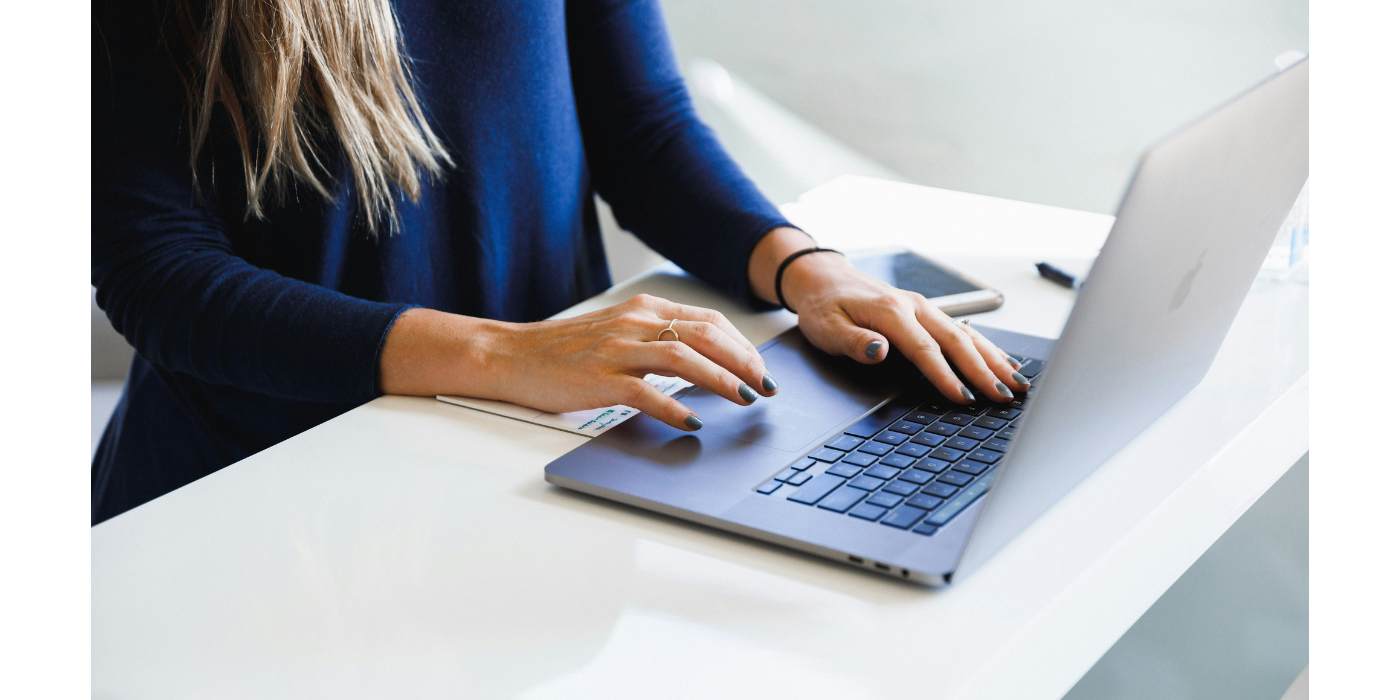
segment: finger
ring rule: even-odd
[[[1013,398],[1011,390],[989,367],[987,362],[970,337],[949,317],[930,302],[919,305],[916,313],[920,321],[939,342],[948,358],[956,365],[968,383],[993,401],[1005,402]]]
[[[815,346],[832,355],[844,355],[864,364],[874,364],[882,361],[888,354],[889,341],[883,334],[857,324],[845,312],[838,311],[800,320],[805,335]]]
[[[957,328],[968,335],[990,369],[1000,380],[1014,390],[1025,390],[1029,385],[1028,379],[1017,371],[1020,366],[982,334],[970,325],[959,323]]]
[[[682,342],[663,341],[638,343],[628,357],[622,361],[635,371],[660,374],[667,373],[681,378],[741,405],[750,405],[758,397],[746,397],[741,392],[741,387],[748,388],[737,376]]]
[[[612,394],[616,402],[636,409],[670,426],[681,430],[692,431],[699,430],[703,425],[703,421],[687,407],[659,390],[643,379],[628,375],[615,375],[613,390]]]
[[[742,346],[731,336],[712,323],[701,321],[677,321],[674,326],[682,342],[740,379],[745,384],[738,389],[740,396],[750,403],[757,398],[757,394],[745,396],[745,390],[762,388],[768,375],[761,355],[750,346]]]
[[[881,329],[889,336],[891,341],[929,380],[944,396],[957,403],[967,404],[974,402],[974,396],[953,371],[944,355],[942,346],[927,330],[913,311],[905,311],[884,322]]]
[[[753,344],[720,312],[710,309],[680,304],[664,300],[658,300],[657,311],[661,315],[685,321],[711,324],[730,338],[739,346],[755,357],[763,371],[756,377],[745,377],[752,387],[757,389],[763,394],[769,396],[776,394],[778,387],[776,380],[766,371],[761,356]]]

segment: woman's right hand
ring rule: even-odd
[[[698,430],[704,420],[642,379],[648,374],[677,376],[743,406],[751,404],[759,397],[777,394],[777,384],[768,373],[756,348],[719,312],[640,295],[620,304],[574,318],[519,324],[485,320],[424,309],[409,309],[391,326],[380,360],[380,387],[383,393],[417,395],[452,394],[505,401],[556,413],[627,404],[679,430]],[[657,337],[674,320],[675,333]]]

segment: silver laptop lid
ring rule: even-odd
[[[1154,146],[1142,157],[1108,238],[1083,287],[1011,449],[1000,469],[954,574],[955,581],[974,570],[1200,382],[1212,363],[1279,229],[1308,176],[1308,63],[1305,59]]]

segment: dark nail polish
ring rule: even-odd
[[[965,386],[959,386],[960,392],[963,398],[969,401],[975,400],[975,398],[968,388]]]
[[[683,421],[685,425],[692,430],[699,430],[702,428],[703,424],[702,420],[696,415],[692,414]]]
[[[777,390],[778,385],[769,372],[764,374],[762,381],[762,385],[765,391],[771,392]]]
[[[1013,380],[1017,382],[1020,385],[1025,385],[1029,384],[1029,380],[1018,372],[1013,372],[1012,375]]]
[[[747,403],[751,404],[757,400],[760,396],[752,388],[745,384],[741,384],[738,390],[739,397]]]
[[[1005,398],[1012,398],[1013,395],[1010,389],[1004,384],[999,381],[995,383],[995,387],[998,393]]]
[[[866,357],[873,360],[878,356],[883,344],[881,341],[873,341],[865,348],[865,353]]]

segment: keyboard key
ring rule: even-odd
[[[948,439],[940,449],[944,449],[959,450],[965,452],[975,449],[979,446],[980,441],[964,437],[957,437]]]
[[[872,495],[867,498],[866,502],[883,508],[889,508],[899,504],[902,498],[896,494],[884,492],[880,492]]]
[[[812,472],[799,472],[788,478],[787,482],[794,485],[801,485],[805,483],[813,477]]]
[[[916,444],[912,441],[899,447],[896,452],[901,455],[906,455],[916,459],[926,456],[930,450],[930,447],[918,444]]]
[[[947,437],[955,435],[958,431],[958,426],[946,423],[937,423],[930,426],[926,429],[924,434],[933,434],[938,436]]]
[[[931,514],[925,522],[939,526],[944,525],[988,490],[991,484],[991,474],[978,479],[977,483],[951,499],[943,506]]]
[[[783,482],[773,480],[764,484],[757,489],[759,493],[767,495],[772,493],[783,486]]]
[[[919,433],[922,429],[924,425],[907,421],[899,421],[889,427],[890,431],[901,433],[908,435],[913,435]]]
[[[916,460],[912,457],[901,454],[891,454],[880,460],[880,463],[900,469],[906,468],[912,465]]]
[[[987,417],[1008,420],[1014,419],[1022,413],[1020,409],[1006,406],[995,408],[987,413]]]
[[[1027,378],[1035,378],[1044,368],[1044,362],[1040,360],[1030,359],[1017,371]]]
[[[828,474],[820,474],[789,496],[788,500],[808,505],[812,505],[823,498],[834,489],[844,483],[845,479],[839,476]]]
[[[1008,424],[1008,420],[997,417],[993,417],[990,413],[996,412],[995,409],[987,415],[975,420],[973,425],[982,428],[988,429],[991,431],[999,430]]]
[[[993,435],[994,431],[979,427],[974,426],[965,428],[959,432],[959,436],[978,441],[985,440]]]
[[[980,449],[970,452],[967,459],[994,465],[1002,456],[1001,452]]]
[[[967,474],[962,473],[958,471],[949,471],[938,478],[938,481],[958,486],[963,486],[971,482],[973,477]]]
[[[946,438],[927,432],[923,432],[913,437],[909,443],[925,446],[930,448],[939,446]],[[952,426],[946,426],[951,428]]]
[[[911,531],[918,534],[928,536],[933,534],[938,529],[937,526],[927,522],[924,522],[914,527]]]
[[[980,474],[990,466],[982,462],[974,461],[969,459],[965,459],[954,465],[953,469],[959,472],[975,475]]]
[[[879,458],[875,455],[861,452],[856,452],[847,455],[841,462],[853,464],[863,467],[866,467],[874,463]]]
[[[1014,436],[1017,428],[1013,427],[1008,427],[996,433],[996,437],[1003,440],[1011,440]]]
[[[955,406],[952,410],[974,418],[982,414],[988,408],[985,400],[981,398],[980,392],[973,393],[980,398],[972,404]]]
[[[933,510],[943,503],[943,499],[921,494],[908,499],[907,504],[928,510]]]
[[[937,414],[917,410],[909,412],[904,418],[904,420],[924,425],[931,424],[937,420]]]
[[[858,437],[849,435],[841,435],[826,443],[826,447],[846,452],[849,452],[862,444],[864,440]]]
[[[919,487],[915,484],[908,481],[898,480],[887,484],[883,490],[901,496],[907,496],[917,491]]]
[[[791,477],[801,472],[791,468],[787,468],[774,477],[775,480],[786,482]]]
[[[866,443],[859,448],[859,452],[883,456],[892,450],[894,446],[883,443],[871,441]]]
[[[846,456],[842,452],[828,448],[822,448],[812,453],[808,457],[824,462],[834,462]]]
[[[940,418],[940,422],[950,424],[961,426],[969,426],[975,419],[972,417],[955,410],[949,412]]]
[[[868,503],[863,503],[858,506],[850,510],[849,515],[871,521],[877,520],[887,512],[886,508],[875,506]]]
[[[918,469],[924,470],[937,473],[947,469],[951,464],[951,462],[937,459],[932,457],[929,457],[916,462],[913,466]]]
[[[849,478],[861,472],[860,468],[850,464],[841,463],[832,466],[827,469],[825,473],[831,475],[843,478]]]
[[[947,498],[957,492],[957,487],[944,483],[935,482],[922,489],[922,493],[942,498]]]
[[[836,490],[821,500],[817,505],[820,508],[837,512],[845,512],[862,499],[867,494],[860,490],[846,486]]]
[[[790,466],[790,468],[800,471],[804,471],[816,464],[815,460],[809,458],[805,458]]]
[[[861,475],[851,480],[847,485],[864,491],[872,491],[881,488],[884,484],[884,480],[879,479],[871,476]]]
[[[910,482],[921,485],[927,483],[934,478],[934,474],[930,472],[919,469],[910,469],[902,474],[899,478],[900,480]]]
[[[993,438],[986,441],[982,444],[982,449],[987,450],[991,450],[1001,452],[1006,452],[1009,448],[1009,442],[1000,438]]]
[[[874,438],[876,441],[892,445],[897,445],[901,444],[907,440],[908,436],[904,434],[891,431],[883,431]]]
[[[928,511],[907,505],[903,505],[893,510],[891,514],[881,521],[881,524],[902,529],[906,529],[917,522],[925,516]]]
[[[845,429],[844,433],[868,439],[874,436],[911,409],[910,405],[903,403],[897,398],[878,408],[869,415]]]
[[[1002,406],[1017,410],[1021,410],[1025,408],[1026,400],[1026,396],[1023,395],[1017,396]]]
[[[941,446],[930,453],[929,457],[949,462],[955,462],[963,458],[965,454],[965,452],[950,448],[946,446]]]
[[[871,476],[884,480],[890,479],[896,476],[900,473],[900,469],[889,466],[881,465],[876,465],[865,470],[865,474]]]

